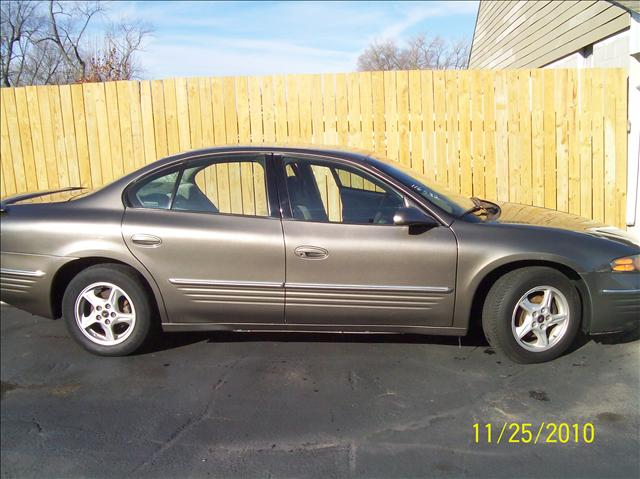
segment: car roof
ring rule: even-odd
[[[354,160],[355,161],[368,162],[377,155],[374,152],[353,147],[338,146],[332,145],[300,144],[281,145],[261,143],[262,144],[232,145],[225,145],[192,150],[180,153],[158,160],[154,165],[159,166],[181,160],[205,156],[211,154],[242,152],[269,152],[276,153],[280,152],[295,153],[320,154]]]

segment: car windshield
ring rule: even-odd
[[[392,176],[406,186],[445,211],[455,216],[461,216],[475,206],[471,199],[460,195],[449,190],[447,188],[433,182],[425,176],[402,166],[397,164],[391,165],[389,160],[379,160],[376,162],[376,166],[386,173]]]

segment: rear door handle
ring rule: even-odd
[[[153,235],[145,234],[134,234],[131,238],[131,240],[134,244],[145,247],[155,247],[160,246],[162,242],[161,238]]]
[[[306,259],[324,259],[328,257],[328,251],[323,248],[318,247],[314,246],[298,246],[294,251],[295,255],[301,258]]]

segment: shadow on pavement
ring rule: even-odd
[[[277,332],[250,332],[210,331],[212,332],[176,332],[159,334],[144,348],[137,354],[142,355],[182,347],[201,342],[214,343],[269,342],[327,343],[433,344],[458,346],[458,338],[454,336],[437,336],[410,334],[361,334]],[[596,344],[619,344],[632,342],[640,339],[640,327],[628,332],[598,336],[590,336],[582,334],[578,337],[567,353],[580,349],[593,340]],[[472,327],[468,335],[459,338],[462,346],[490,348],[481,329]]]

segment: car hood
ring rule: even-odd
[[[626,245],[636,247],[640,246],[640,240],[629,233],[621,229],[606,225],[600,222],[572,214],[544,208],[505,202],[495,202],[501,207],[501,216],[495,221],[499,223],[512,224],[525,224],[567,230],[599,237],[618,242]]]

